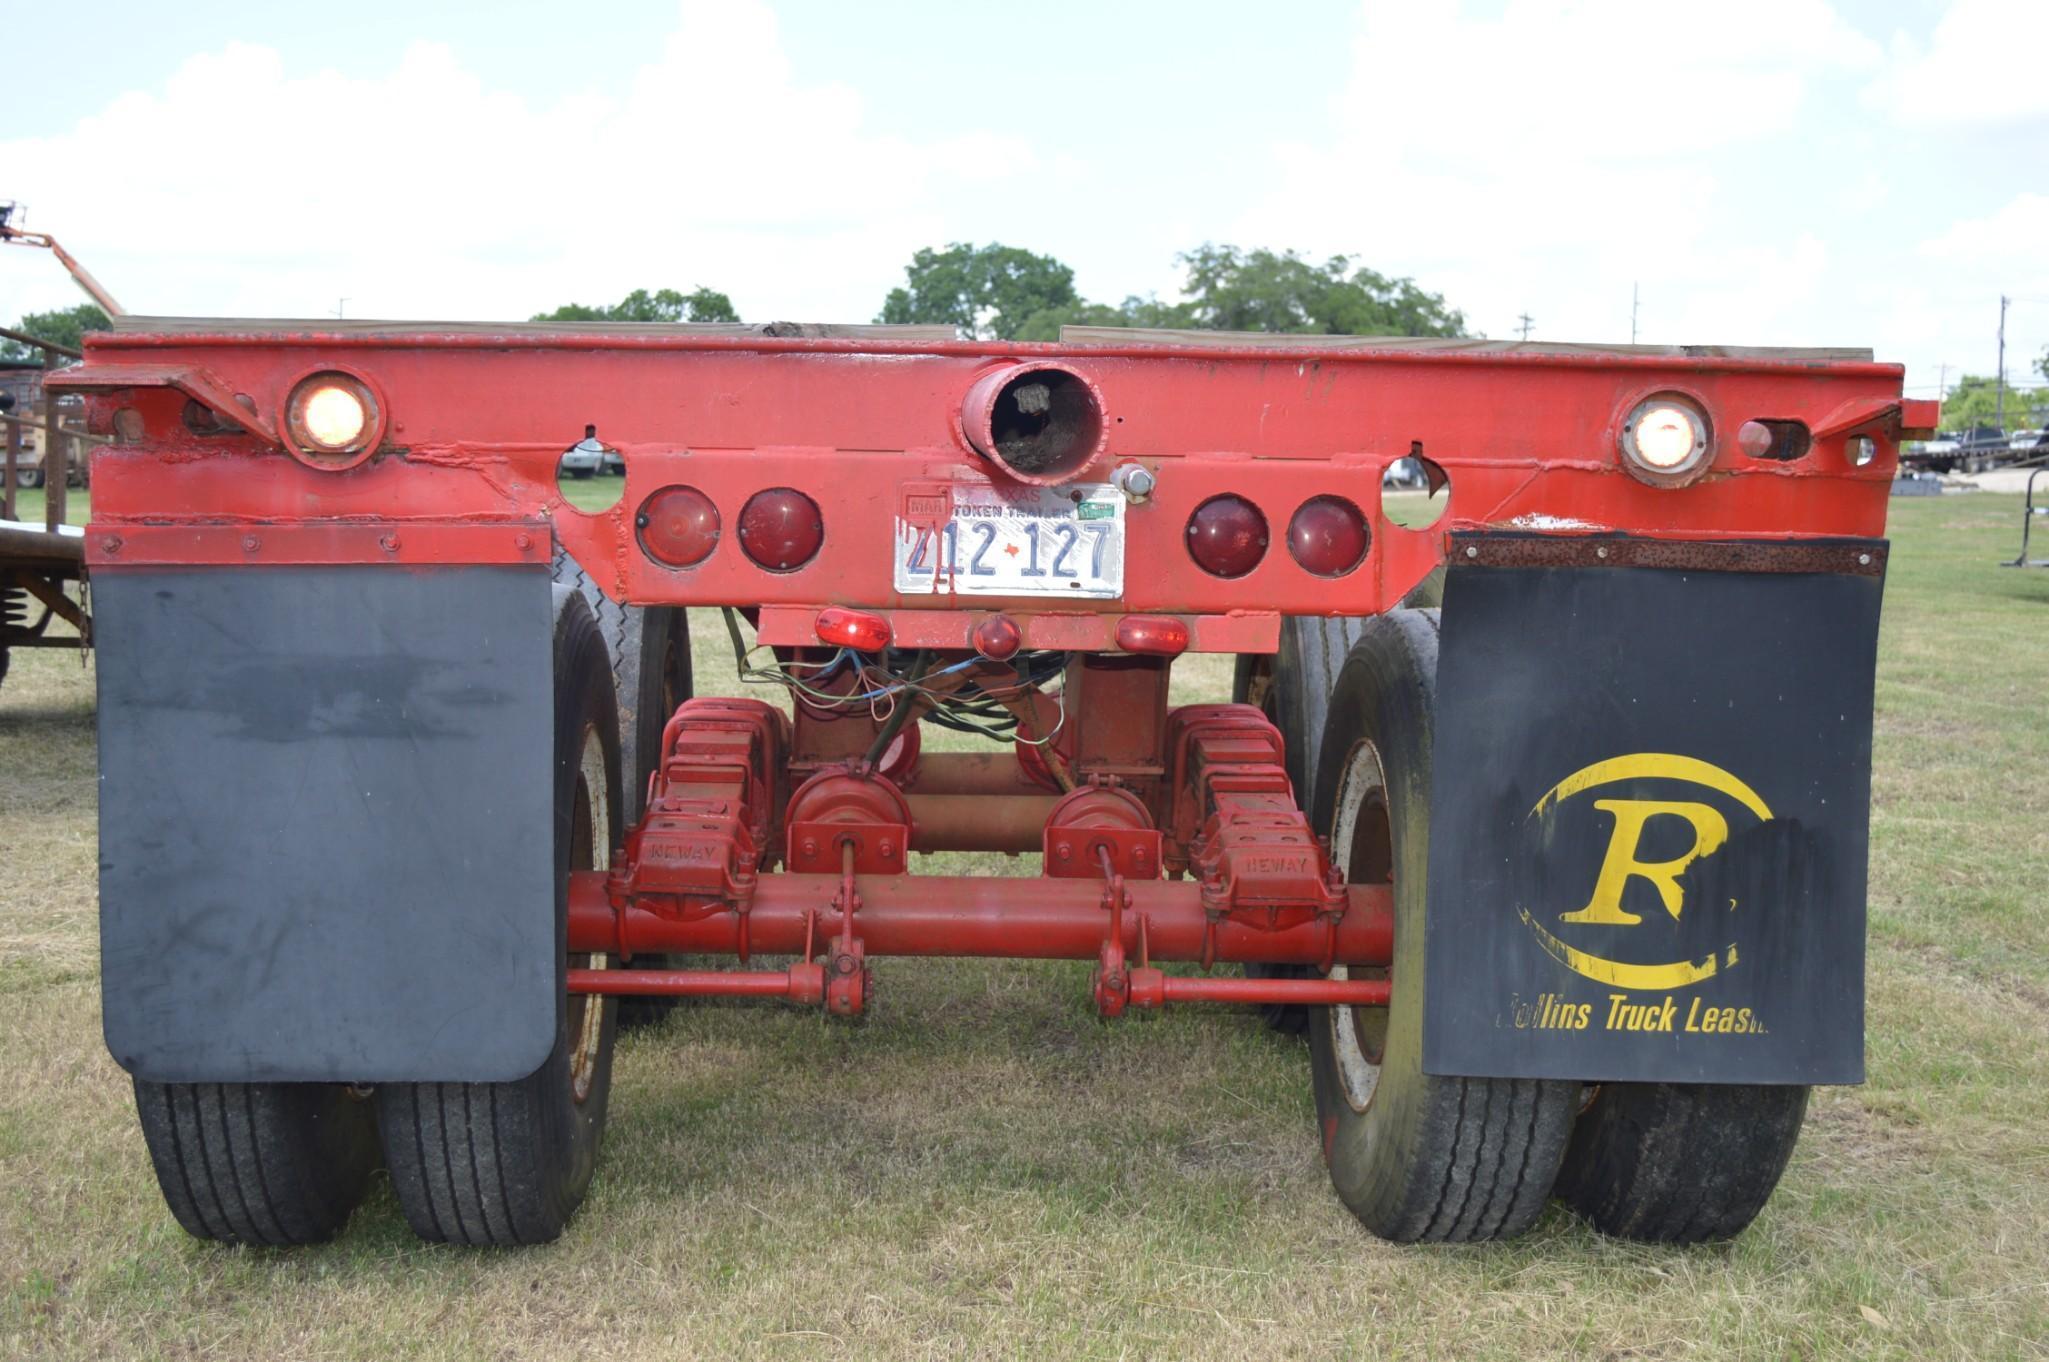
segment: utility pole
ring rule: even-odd
[[[1519,315],[1520,340],[1527,342],[1533,325],[1533,319],[1525,312]]]
[[[1949,367],[1945,361],[1940,367],[1940,375],[1938,387],[1938,402],[1946,401],[1947,387],[1947,371]]]
[[[1638,320],[1639,284],[1632,282],[1631,336],[1631,345],[1636,344],[1638,335]]]
[[[336,308],[334,314],[337,319],[343,319],[345,316],[345,307],[349,299],[346,295],[338,298],[338,303]]]
[[[2010,301],[2009,297],[2002,295],[1999,300],[2000,312],[1998,331],[1998,367],[1996,373],[1996,407],[1995,422],[2001,431],[2005,430],[2003,413],[2004,399],[2004,376],[2005,320]]]

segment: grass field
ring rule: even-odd
[[[2017,499],[1965,496],[1898,503],[1879,678],[1871,895],[1869,1084],[1818,1093],[1787,1180],[1754,1229],[1729,1247],[1658,1251],[1602,1240],[1556,1209],[1522,1241],[1477,1249],[1395,1249],[1366,1237],[1329,1192],[1312,1126],[1305,1051],[1238,1011],[1193,1009],[1103,1026],[1085,1002],[1086,966],[880,963],[878,1007],[857,1027],[770,1007],[697,1007],[622,1045],[606,1149],[592,1197],[559,1246],[514,1254],[446,1251],[415,1242],[381,1182],[338,1245],[295,1253],[226,1251],[187,1240],[158,1202],[123,1078],[100,1046],[95,978],[92,667],[72,652],[17,653],[0,711],[0,1356],[284,1357],[1063,1356],[2020,1357],[2049,1355],[2049,593],[2049,575],[1994,567],[2015,550]],[[706,689],[731,689],[731,657],[702,619],[697,664]],[[1193,692],[1225,685],[1221,659],[1188,677]]]

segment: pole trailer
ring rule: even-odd
[[[80,394],[96,449],[83,559],[93,574],[99,693],[103,1014],[172,1213],[197,1236],[296,1243],[339,1232],[380,1151],[407,1221],[427,1239],[514,1246],[556,1237],[587,1191],[606,1117],[615,1031],[725,999],[769,999],[856,1019],[924,959],[1073,961],[1099,1016],[1196,1004],[1245,1007],[1308,1045],[1272,1061],[1307,1066],[1332,1186],[1367,1230],[1395,1242],[1485,1240],[1527,1230],[1554,1194],[1606,1232],[1665,1242],[1727,1237],[1750,1223],[1786,1166],[1812,1084],[1860,1082],[1871,703],[1888,497],[1902,444],[1939,418],[1868,353],[1073,329],[1049,345],[870,327],[600,327],[148,319],[95,335],[50,387]],[[238,1151],[178,1114],[227,1092],[296,1175],[227,1194]],[[1204,653],[1230,655],[1231,688],[1182,704],[1173,681]],[[709,695],[708,641],[732,646],[740,695]]]

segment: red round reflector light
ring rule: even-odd
[[[998,614],[984,619],[973,630],[971,642],[980,656],[997,661],[1005,661],[1014,656],[1021,648],[1022,636],[1019,626],[1007,616]]]
[[[759,566],[772,571],[792,571],[810,561],[821,547],[823,536],[822,516],[816,503],[803,493],[789,488],[772,488],[757,493],[744,505],[739,520],[738,536],[744,552]]]
[[[878,652],[888,647],[892,637],[891,623],[881,615],[839,607],[828,607],[820,612],[815,623],[816,636],[824,643],[851,648],[865,652]]]
[[[1228,579],[1244,576],[1260,563],[1268,547],[1269,535],[1265,517],[1255,505],[1236,495],[1224,494],[1212,498],[1198,506],[1187,524],[1188,549],[1196,563],[1211,574]]]
[[[690,486],[670,486],[659,490],[646,499],[636,515],[635,522],[642,550],[653,560],[670,567],[687,568],[699,564],[711,554],[721,535],[721,520],[716,507],[707,495]]]
[[[1290,519],[1288,546],[1296,562],[1307,571],[1323,577],[1340,577],[1356,569],[1364,560],[1371,540],[1365,517],[1351,501],[1332,495],[1322,495],[1304,502]]]
[[[1173,617],[1132,615],[1120,619],[1114,632],[1118,647],[1126,652],[1170,656],[1178,655],[1187,649],[1190,639],[1189,628],[1185,621]]]

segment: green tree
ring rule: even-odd
[[[1460,336],[1466,334],[1463,313],[1446,307],[1442,296],[1421,289],[1409,278],[1394,279],[1353,263],[1354,257],[1335,255],[1319,265],[1292,251],[1249,250],[1206,244],[1177,257],[1187,271],[1183,291],[1196,326],[1210,329],[1344,335]]]
[[[1082,302],[1042,310],[1031,315],[1020,328],[1015,338],[1024,341],[1056,341],[1063,326],[1186,328],[1194,325],[1189,304],[1165,304],[1153,297],[1130,296],[1120,305]]]
[[[1942,406],[1942,425],[1945,430],[1957,431],[1999,424],[2000,398],[1994,377],[1981,375],[1964,375],[1945,397]],[[2031,390],[2008,385],[2004,395],[2004,418],[2007,429],[2018,429],[2030,423],[2032,411],[2049,405],[2049,388]]]
[[[1073,285],[1073,270],[1056,259],[995,243],[979,247],[969,243],[953,243],[941,252],[922,247],[906,269],[906,285],[890,290],[877,321],[890,324],[923,323],[957,326],[966,334],[982,338],[1018,339],[1026,322],[1039,313],[1082,305]]]
[[[2045,347],[2044,351],[2035,364],[2035,368],[2045,379],[2049,379],[2049,347]]]
[[[106,331],[112,326],[105,312],[93,303],[81,303],[71,308],[24,315],[11,329],[76,350],[80,347],[83,334],[90,331]],[[11,340],[0,343],[0,360],[41,359],[42,352],[32,347]]]
[[[645,289],[636,289],[617,304],[597,307],[574,303],[531,317],[534,322],[563,321],[581,321],[735,323],[741,320],[728,296],[716,290],[700,287],[686,295],[673,289],[661,289],[651,294]]]

